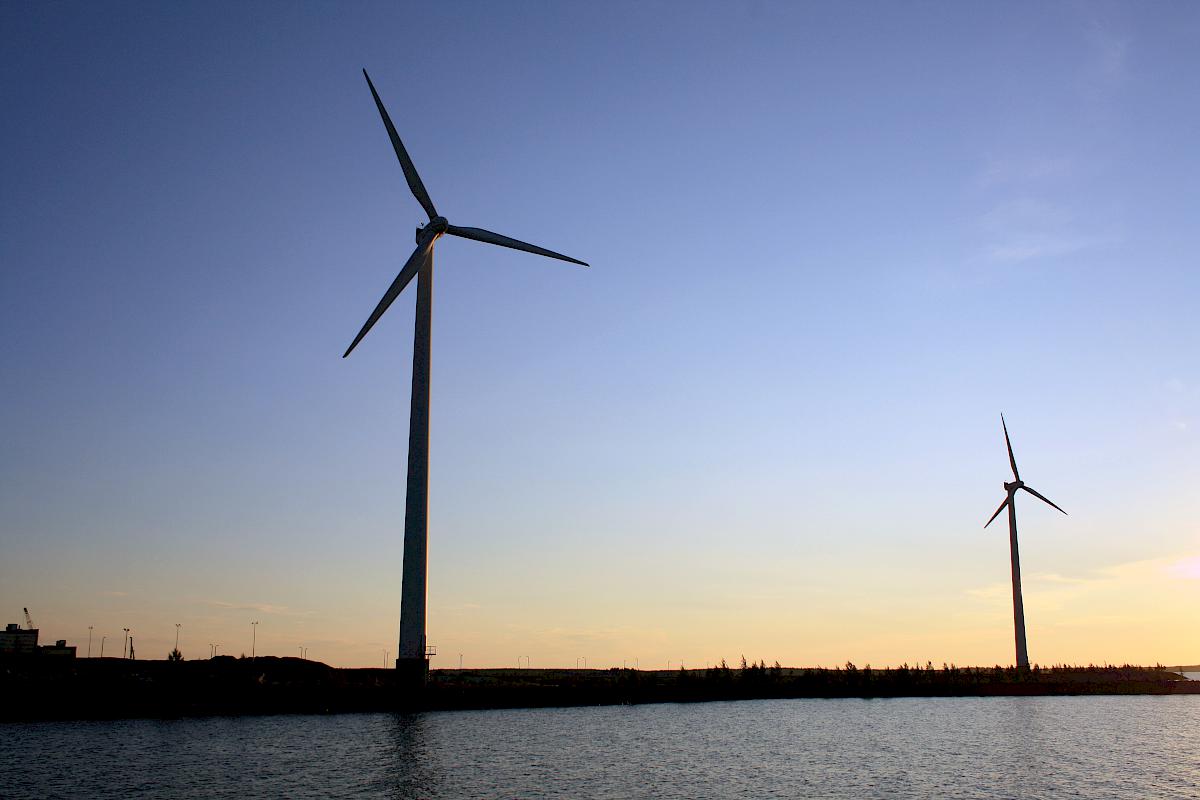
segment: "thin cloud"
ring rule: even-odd
[[[1200,397],[1200,389],[1195,385],[1190,385],[1177,377],[1172,377],[1163,382],[1163,401],[1165,406],[1164,411],[1169,428],[1178,433],[1186,433],[1190,431],[1197,401]]]
[[[1098,568],[1080,576],[1065,576],[1058,573],[1036,573],[1023,576],[1023,587],[1028,593],[1073,591],[1084,592],[1094,588],[1123,581],[1161,581],[1163,577],[1179,580],[1200,580],[1200,555],[1188,555],[1124,562]],[[999,582],[966,590],[967,595],[984,599],[991,599],[1010,596],[1012,585],[1008,582]]]
[[[1065,576],[1057,573],[1038,573],[1031,576],[1032,581],[1043,582],[1053,584],[1084,584],[1099,579],[1107,579],[1107,577],[1102,578]]]
[[[248,611],[271,615],[306,616],[315,612],[293,610],[286,606],[264,603],[234,603],[217,600],[206,600],[205,603],[211,606],[229,610]]]
[[[481,609],[483,607],[481,604],[470,602],[466,602],[462,603],[452,604],[440,606],[441,610],[449,612],[468,611]]]
[[[625,627],[582,629],[575,629],[558,627],[544,630],[544,635],[548,637],[565,639],[578,643],[607,643],[622,642],[661,637],[666,633],[664,631]]]
[[[1112,244],[1118,241],[1110,237],[1035,235],[1017,236],[1003,243],[995,243],[985,248],[983,256],[987,260],[999,263],[1018,263],[1033,260],[1063,256]]]
[[[994,583],[986,586],[967,589],[965,594],[982,599],[994,599],[1007,596],[1010,591],[1010,585],[1006,583]]]
[[[1035,197],[1022,197],[1000,203],[979,218],[979,226],[989,241],[982,250],[981,257],[988,261],[1002,263],[1015,263],[1062,256],[1115,244],[1120,240],[1111,234],[1097,235],[1082,231],[1072,212],[1066,207]]]
[[[1038,230],[1061,229],[1074,224],[1074,215],[1064,207],[1036,197],[1025,196],[1001,202],[980,217],[980,227],[987,232],[997,234],[1008,234],[1015,230]]]
[[[1163,569],[1164,572],[1174,578],[1186,580],[1200,580],[1200,556],[1192,556],[1179,559],[1166,565]]]
[[[999,185],[1036,183],[1066,178],[1074,173],[1074,163],[1071,158],[1058,156],[1019,157],[989,158],[977,179],[980,186],[986,188]]]
[[[1023,591],[1031,593],[1074,587],[1083,587],[1099,581],[1111,581],[1113,577],[1099,571],[1087,576],[1066,576],[1056,573],[1035,573],[1022,576]],[[1006,581],[969,589],[965,592],[972,597],[990,600],[1011,597],[1011,582]]]
[[[1128,72],[1127,63],[1129,40],[1113,31],[1110,27],[1094,17],[1088,21],[1086,39],[1096,58],[1096,67],[1101,78],[1109,84],[1119,84],[1125,80]]]

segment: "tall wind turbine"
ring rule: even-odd
[[[1015,504],[1016,493],[1022,489],[1065,514],[1066,512],[1047,498],[1025,484],[1020,478],[1003,415],[1002,422],[1007,448],[1008,455],[1014,478],[1014,482],[1003,482],[1006,498],[985,525],[985,529],[1007,506],[1009,526],[1016,652],[1016,663],[1018,668],[1029,668],[1029,663],[1026,639],[1020,571]]]
[[[428,671],[426,629],[427,537],[431,316],[434,243],[444,234],[490,243],[586,266],[585,262],[530,244],[479,228],[455,226],[437,212],[368,74],[363,70],[365,77],[410,189],[430,219],[416,229],[416,247],[342,357],[348,356],[413,278],[417,277],[417,288],[411,396],[399,651],[396,666],[408,682],[423,682]]]

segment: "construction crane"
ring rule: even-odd
[[[28,608],[23,608],[25,617],[26,624],[26,628],[30,630],[34,630],[34,627]]]

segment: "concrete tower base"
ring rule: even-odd
[[[405,690],[424,688],[428,678],[429,662],[427,658],[397,658],[396,664],[398,687]]]

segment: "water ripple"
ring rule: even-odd
[[[0,762],[8,767],[0,781],[0,797],[15,799],[77,796],[135,798],[353,797],[392,798],[974,798],[993,800],[1012,798],[1200,798],[1200,696],[1084,697],[794,700],[587,708],[313,716],[285,716],[0,725]]]

